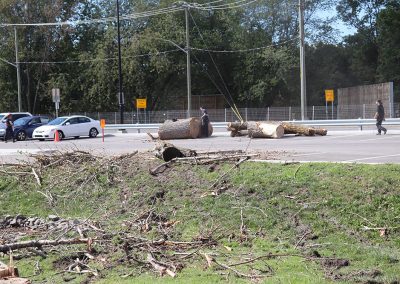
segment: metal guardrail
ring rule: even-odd
[[[363,126],[370,126],[376,124],[376,120],[372,119],[345,119],[343,120],[307,120],[303,121],[299,120],[289,121],[284,121],[289,123],[298,124],[302,124],[310,126],[358,126],[361,131]],[[163,124],[110,124],[105,126],[107,130],[118,130],[123,132],[129,129],[134,129],[139,133],[143,130],[157,129]],[[384,123],[386,125],[400,125],[400,118],[396,118],[392,119],[386,119]],[[213,128],[226,128],[228,123],[226,122],[214,122],[212,124]]]

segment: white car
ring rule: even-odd
[[[33,131],[32,138],[42,140],[55,138],[55,132],[57,131],[60,139],[71,137],[78,138],[81,136],[88,136],[94,138],[99,134],[100,130],[100,125],[99,121],[83,116],[69,116],[67,117],[60,117],[55,119],[51,121],[46,125],[38,127]]]

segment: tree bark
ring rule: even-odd
[[[299,134],[307,136],[314,136],[315,134],[315,130],[314,128],[303,125],[299,125],[290,123],[282,123],[283,126],[285,131],[285,134]]]
[[[200,134],[200,127],[201,123],[198,118],[188,118],[190,119],[185,119],[174,121],[169,120],[165,121],[163,125],[161,125],[158,131],[159,139],[163,140],[178,139],[191,139],[198,138]]]
[[[175,121],[168,120],[164,122],[161,126],[158,131],[159,139],[163,140],[178,139],[193,139],[201,137],[201,120],[198,118],[191,118],[187,119],[183,119]],[[211,137],[213,130],[211,123],[209,123],[208,132]]]

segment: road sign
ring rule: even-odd
[[[147,99],[136,99],[136,105],[137,109],[146,109],[147,107]]]
[[[105,127],[106,123],[105,119],[101,119],[100,122],[100,126],[103,130]]]
[[[60,101],[60,89],[58,88],[53,88],[52,91],[52,98],[54,103],[59,103]]]
[[[334,90],[325,90],[325,98],[326,102],[333,102],[334,100]]]

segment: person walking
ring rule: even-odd
[[[6,132],[4,138],[4,142],[7,143],[9,139],[12,139],[14,143],[15,142],[14,131],[13,127],[12,114],[8,114],[6,120],[5,118]]]
[[[209,131],[208,127],[209,123],[209,118],[207,110],[203,107],[200,107],[200,111],[202,112],[201,121],[201,137],[209,137]]]
[[[381,100],[376,100],[377,110],[375,114],[376,124],[378,132],[377,135],[381,135],[382,130],[385,135],[387,133],[387,129],[382,126],[382,123],[385,119],[385,114],[383,105]]]

